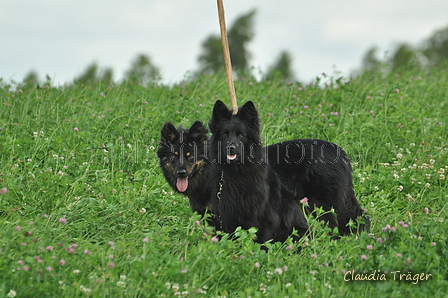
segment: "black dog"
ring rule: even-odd
[[[200,121],[196,121],[189,129],[184,129],[180,126],[177,130],[171,122],[167,122],[162,128],[161,133],[160,147],[157,151],[160,166],[166,180],[176,192],[185,194],[189,199],[191,209],[199,214],[204,215],[208,206],[210,199],[209,179],[211,167],[207,163],[208,135],[208,131]]]
[[[216,101],[208,127],[212,131],[210,156],[217,164],[212,166],[211,181],[211,209],[215,216],[213,221],[215,228],[231,234],[240,225],[244,230],[253,227],[258,228],[256,242],[263,243],[269,240],[278,241],[285,241],[295,228],[302,237],[308,227],[299,202],[283,185],[277,174],[270,167],[266,153],[261,142],[258,112],[250,100],[238,109],[238,113],[234,116],[222,101]]]

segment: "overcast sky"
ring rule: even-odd
[[[102,67],[113,67],[115,79],[120,79],[138,53],[148,54],[160,69],[165,82],[172,83],[180,81],[186,73],[197,69],[201,43],[211,34],[219,34],[216,0],[0,0],[0,79],[21,81],[30,70],[36,71],[42,79],[47,74],[58,84],[71,81],[82,73],[89,64],[96,62]],[[305,1],[283,0],[224,0],[226,19],[228,26],[240,15],[256,7],[255,37],[249,48],[252,55],[251,65],[263,72],[274,61],[281,50],[288,50],[293,56],[293,67],[298,79],[306,82],[323,72],[331,74],[336,70],[346,74],[360,66],[362,57],[371,46],[378,46],[381,57],[398,43],[406,42],[416,46],[436,30],[448,26],[448,0],[322,0]]]

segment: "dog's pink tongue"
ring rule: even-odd
[[[179,192],[185,192],[187,190],[188,186],[188,178],[178,178],[177,181],[176,186]]]
[[[230,160],[234,160],[236,158],[236,154],[234,155],[227,155],[227,158]]]

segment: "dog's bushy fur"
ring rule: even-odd
[[[356,219],[363,218],[364,224],[360,222],[359,230],[368,230],[370,226],[370,221],[361,208],[355,196],[352,181],[352,169],[350,161],[344,150],[335,144],[326,141],[314,139],[299,139],[284,142],[268,147],[268,155],[271,168],[281,177],[285,187],[292,192],[294,197],[299,200],[306,197],[310,207],[310,213],[316,207],[321,207],[327,213],[319,218],[329,224],[332,229],[337,227],[340,235],[346,235],[357,231]],[[351,220],[355,221],[353,227],[347,225]],[[332,208],[336,214],[329,212]]]
[[[263,243],[269,240],[278,241],[285,241],[295,228],[301,236],[307,231],[307,224],[298,202],[283,186],[277,174],[270,168],[265,151],[261,142],[258,112],[252,102],[248,102],[239,108],[237,114],[233,115],[223,102],[216,101],[209,124],[212,134],[210,155],[212,160],[217,164],[212,166],[211,177],[211,209],[216,215],[213,221],[216,228],[228,233],[234,232],[236,228],[240,226],[244,229],[254,227],[258,228],[257,237],[257,242]]]

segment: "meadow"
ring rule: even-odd
[[[47,82],[38,88],[0,81],[0,297],[350,297],[448,297],[448,249],[447,245],[448,101],[447,73],[442,71],[409,71],[400,75],[366,74],[352,80],[323,74],[307,85],[241,78],[235,82],[239,105],[251,99],[259,109],[264,145],[295,138],[316,138],[331,141],[343,147],[353,162],[355,191],[362,207],[367,209],[372,220],[371,231],[331,241],[328,229],[310,217],[311,234],[297,242],[268,244],[268,254],[252,241],[255,231],[237,230],[238,238],[217,241],[203,219],[191,212],[186,198],[173,192],[163,178],[156,155],[161,126],[168,121],[189,127],[196,119],[207,123],[216,98],[229,103],[224,75],[206,76],[169,86],[155,84],[147,87],[125,82],[108,86],[100,83],[59,87]]]

